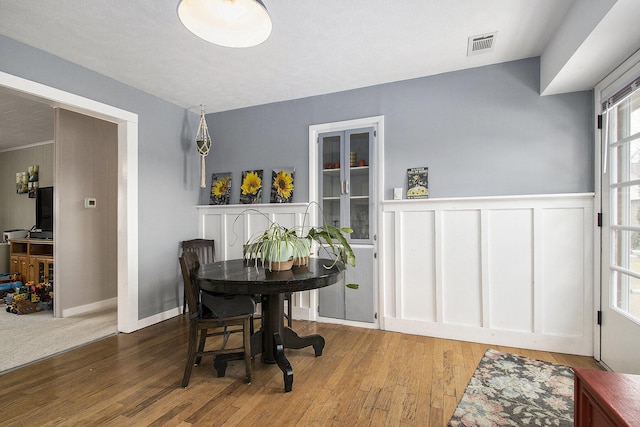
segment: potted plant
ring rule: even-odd
[[[295,229],[288,229],[276,222],[271,222],[268,228],[262,232],[250,238],[244,246],[243,250],[245,258],[257,260],[261,259],[264,266],[270,271],[282,271],[291,269],[294,263],[302,264],[305,257],[308,259],[309,251],[309,246],[305,240],[298,237]]]
[[[243,247],[244,258],[262,261],[264,267],[270,271],[279,271],[291,269],[293,265],[306,265],[311,249],[311,245],[313,241],[317,242],[319,250],[323,250],[333,262],[325,268],[331,268],[339,262],[355,266],[355,255],[345,235],[352,233],[351,228],[333,226],[328,224],[323,215],[323,224],[319,226],[306,226],[287,228],[276,222],[271,222],[266,230],[251,237]],[[260,213],[256,209],[250,209]]]

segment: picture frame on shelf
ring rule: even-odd
[[[240,191],[240,204],[256,204],[261,203],[262,192],[263,170],[247,170],[242,172],[242,175]]]
[[[428,178],[428,167],[407,168],[407,199],[420,199],[429,197]]]
[[[225,172],[223,173],[213,173],[211,180],[211,188],[209,204],[212,205],[227,205],[230,203],[232,183],[232,172]]]
[[[295,168],[291,167],[279,168],[272,170],[270,198],[270,203],[291,203],[293,198],[294,188]]]

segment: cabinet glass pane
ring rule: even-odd
[[[322,198],[330,198],[332,197],[339,198],[341,189],[340,188],[340,169],[335,169],[331,170],[324,170],[322,178]]]
[[[369,132],[364,132],[362,133],[354,133],[349,135],[350,153],[349,152],[350,160],[350,167],[367,166],[370,164],[369,149]]]
[[[336,226],[342,226],[340,221],[341,213],[340,200],[342,191],[341,162],[341,151],[342,139],[341,135],[333,135],[321,137],[322,169],[322,193],[321,206],[324,216],[324,220],[328,224]]]
[[[339,135],[337,136],[330,136],[322,138],[322,164],[324,170],[339,169],[340,167],[341,157],[340,159],[341,139]]]
[[[324,215],[324,219],[328,225],[332,225],[338,227],[342,227],[340,220],[340,200],[329,200],[325,199],[322,204],[322,208]]]
[[[359,239],[369,239],[369,198],[351,198],[350,203],[350,223],[353,230],[350,236],[350,240]]]
[[[354,167],[350,168],[349,193],[351,197],[369,197],[369,166],[363,167]]]
[[[354,230],[350,236],[350,240],[368,240],[370,237],[369,217],[370,217],[370,163],[370,131],[352,133],[348,134],[350,164],[348,170],[349,219],[349,226]]]

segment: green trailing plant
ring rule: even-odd
[[[274,262],[280,270],[279,266],[290,261],[301,263],[309,256],[310,245],[298,236],[294,228],[289,229],[275,222],[270,222],[269,226],[266,230],[251,237],[243,247],[243,253],[245,258],[252,259],[256,261],[261,260],[264,267],[270,270],[274,270]]]
[[[354,231],[350,228],[333,226],[328,224],[322,211],[318,206],[322,219],[322,225],[316,226],[308,226],[304,225],[295,227],[287,228],[278,223],[273,221],[265,214],[256,209],[248,209],[242,212],[251,211],[259,213],[269,220],[269,225],[267,229],[251,237],[243,247],[244,258],[262,262],[263,267],[271,269],[271,264],[267,264],[268,261],[274,262],[293,261],[301,264],[310,254],[311,242],[316,241],[319,251],[323,250],[332,261],[331,265],[324,265],[328,269],[334,267],[338,262],[355,267],[356,263],[356,258],[346,236]],[[358,289],[358,284],[347,284],[346,286],[353,289]],[[240,216],[234,221],[234,226]],[[307,218],[306,212],[303,217]]]
[[[324,213],[318,203],[314,201],[309,206],[315,203],[322,219],[322,225],[309,227],[305,236],[312,241],[316,241],[320,250],[324,250],[334,262],[324,268],[332,268],[338,261],[342,262],[345,266],[349,265],[356,267],[356,257],[345,235],[351,234],[354,231],[348,227],[338,227],[330,225],[326,220]],[[358,289],[358,284],[348,283],[345,286],[351,289]]]

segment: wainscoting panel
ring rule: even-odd
[[[387,330],[551,351],[585,355],[592,355],[594,314],[593,303],[593,194],[569,194],[457,199],[433,199],[383,202],[382,226],[384,247],[381,251],[380,294],[385,301],[381,304],[381,327]]]
[[[441,276],[442,286],[443,312],[442,321],[451,324],[478,326],[482,326],[482,297],[480,236],[480,210],[462,210],[442,211],[438,212],[441,218],[439,231],[441,232],[441,260],[442,272]]]
[[[400,241],[406,241],[410,239],[422,243],[407,248],[398,259],[399,267],[395,270],[397,282],[405,284],[400,290],[397,300],[399,304],[396,310],[406,319],[430,321],[436,321],[436,287],[435,272],[434,223],[435,219],[433,212],[405,212],[397,216],[397,225],[401,231],[398,234]]]
[[[488,211],[485,215],[487,220],[483,227],[486,232],[486,247],[483,252],[487,254],[484,265],[486,266],[483,281],[487,293],[484,304],[489,309],[486,313],[488,317],[486,324],[489,328],[533,333],[533,209],[505,209]]]
[[[580,336],[583,332],[583,321],[586,314],[582,309],[582,304],[585,298],[585,281],[583,275],[585,264],[583,249],[585,245],[584,222],[591,219],[591,215],[586,219],[582,209],[546,209],[542,211],[542,247],[541,270],[542,286],[540,290],[543,303],[541,307],[541,327],[540,332],[544,334],[567,335]],[[588,296],[592,295],[590,287]]]

